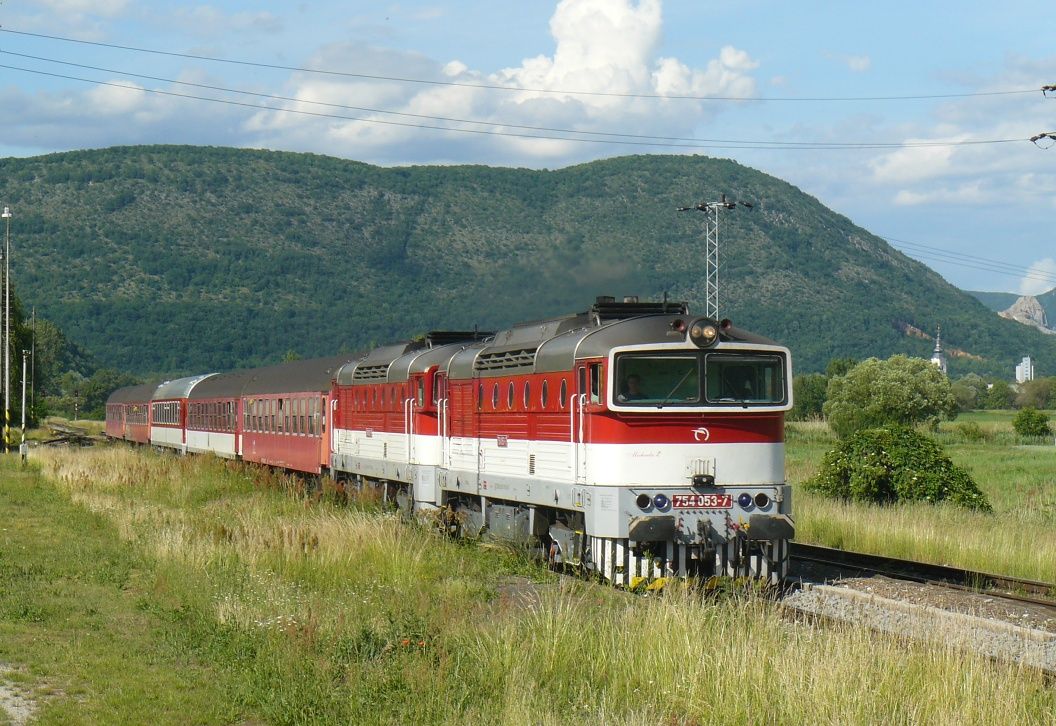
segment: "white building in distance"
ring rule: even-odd
[[[947,359],[941,344],[941,325],[937,327],[937,332],[935,340],[935,348],[932,356],[930,360],[933,364],[937,366],[941,372],[945,375],[947,374]]]
[[[1034,380],[1035,376],[1034,363],[1029,356],[1025,356],[1020,363],[1016,365],[1015,372],[1016,383],[1022,383]]]

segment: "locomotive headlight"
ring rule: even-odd
[[[653,504],[658,510],[662,510],[666,509],[670,502],[667,496],[661,493],[656,495],[653,499]]]
[[[751,494],[744,492],[739,495],[737,500],[738,504],[741,508],[746,508],[751,505],[753,500]]]
[[[764,492],[759,492],[754,499],[756,506],[761,509],[767,507],[770,503],[770,497]]]
[[[636,504],[638,508],[644,511],[648,509],[652,502],[650,495],[643,493],[637,496],[636,500]]]
[[[694,322],[689,331],[690,340],[699,347],[709,347],[715,344],[719,338],[719,328],[713,323],[706,320],[702,320]]]

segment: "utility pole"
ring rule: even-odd
[[[35,348],[36,326],[35,305],[32,309],[30,363],[30,410],[35,412]]]
[[[9,207],[5,207],[1,216],[5,220],[6,226],[3,266],[4,308],[4,324],[3,337],[4,341],[3,360],[4,394],[4,454],[9,453],[10,441],[10,355],[11,351],[10,324],[10,221],[12,216]]]
[[[22,395],[21,418],[21,440],[19,449],[22,461],[24,464],[27,458],[28,449],[26,441],[26,404],[27,374],[26,367],[27,359],[30,354],[29,350],[23,349],[22,354]]]
[[[697,210],[705,213],[706,308],[705,312],[706,316],[714,320],[719,320],[719,286],[718,282],[719,260],[719,226],[720,210],[733,210],[739,204],[749,209],[753,208],[753,204],[746,202],[738,202],[728,201],[725,194],[722,194],[720,200],[711,202],[702,201],[698,205],[690,207],[681,207],[676,210],[680,212]]]

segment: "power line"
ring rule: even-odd
[[[858,150],[969,146],[1002,144],[1026,141],[1027,139],[994,139],[946,141],[900,142],[796,142],[733,140],[681,139],[690,143],[674,143],[679,137],[656,137],[573,130],[554,130],[559,133],[574,134],[579,136],[555,136],[544,133],[534,134],[499,130],[507,125],[498,122],[458,121],[462,123],[487,124],[495,127],[490,129],[472,129],[362,117],[264,105],[149,88],[81,77],[4,64],[0,64],[1,68],[33,74],[138,92],[268,111],[375,124],[480,135],[573,142],[668,148],[703,149],[806,150]],[[230,91],[274,99],[343,107],[339,105],[273,96],[245,91]],[[456,121],[444,117],[415,116],[436,121]],[[515,128],[546,131],[546,127],[512,126]],[[224,90],[217,87],[174,81],[187,85]],[[602,136],[606,138],[583,138],[587,136]]]
[[[0,32],[23,36],[134,52],[258,68],[392,82],[482,89],[486,90],[643,99],[748,102],[863,102],[948,99],[1018,95],[1041,92],[1050,87],[976,92],[938,94],[912,94],[887,96],[773,97],[630,93],[544,88],[450,81],[340,71],[222,58],[197,54],[175,52],[16,30],[8,28],[0,28]]]
[[[885,240],[909,247],[911,249],[904,249],[900,246],[894,248],[912,257],[1001,275],[1050,283],[1056,286],[1056,274],[1047,273],[1043,271],[1009,264],[975,256],[951,252],[921,244],[880,236]]]
[[[527,125],[498,121],[486,121],[413,113],[311,100],[167,78],[131,72],[124,70],[79,63],[0,49],[0,54],[90,70],[202,89],[316,106],[391,115],[410,118],[559,133],[623,138],[698,143],[710,143],[749,144],[763,146],[782,146],[831,147],[866,146],[870,148],[904,148],[910,144],[914,146],[944,145],[958,145],[963,142],[867,142],[777,141],[661,136],[605,131],[589,131],[554,127]],[[1020,139],[1009,139],[1001,141],[1014,141]]]

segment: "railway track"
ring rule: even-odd
[[[1031,605],[1051,612],[1056,618],[1056,586],[1048,582],[951,567],[895,557],[889,557],[792,542],[790,553],[794,570],[802,574],[805,566],[839,572],[852,572],[855,576],[865,574],[877,575],[969,592],[983,593],[989,596]]]
[[[850,621],[906,640],[936,640],[984,655],[996,662],[1015,662],[1041,672],[1049,684],[1056,681],[1056,585],[1014,577],[794,542],[790,550],[792,581],[798,580],[782,601],[784,617],[827,625]]]
[[[892,578],[975,592],[984,592],[991,596],[1048,607],[1056,614],[1056,584],[1049,583],[947,566],[793,542],[789,551],[793,563],[806,563],[832,569],[887,576]]]

